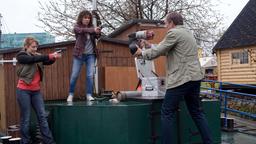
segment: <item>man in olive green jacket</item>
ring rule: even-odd
[[[176,117],[176,112],[178,108],[179,102],[184,98],[186,102],[188,109],[200,132],[204,143],[209,144],[213,143],[211,133],[207,121],[203,112],[199,97],[201,79],[203,78],[204,74],[199,62],[198,57],[198,47],[195,39],[191,31],[187,29],[183,26],[183,20],[182,16],[178,13],[169,13],[165,19],[165,23],[168,31],[164,39],[156,46],[146,50],[142,51],[139,47],[134,56],[143,57],[141,58],[151,60],[163,55],[167,56],[166,70],[167,92],[166,90],[165,98],[163,102],[161,111],[162,133],[162,144],[168,144],[177,143],[173,141],[175,139],[173,130]]]

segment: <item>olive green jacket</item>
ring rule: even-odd
[[[19,52],[16,57],[18,61],[17,70],[17,75],[19,78],[20,79],[24,81],[25,83],[30,84],[33,79],[35,74],[38,69],[40,73],[40,77],[42,81],[43,78],[43,72],[44,66],[42,65],[48,65],[54,63],[55,60],[50,60],[48,55],[42,55],[38,53],[37,55],[33,55],[26,52],[26,51],[23,50]]]
[[[169,30],[166,35],[164,39],[155,47],[153,47],[142,52],[142,57],[149,60],[154,59],[164,54],[167,58],[166,67],[166,83],[167,89],[174,88],[183,84],[190,81],[194,81],[201,80],[204,76],[204,70],[201,68],[200,63],[198,57],[198,47],[196,43],[196,41],[191,31],[187,29],[183,26],[181,25],[177,25],[176,27]]]

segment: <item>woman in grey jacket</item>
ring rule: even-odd
[[[42,135],[44,144],[53,144],[54,142],[51,132],[49,129],[44,107],[43,97],[40,91],[40,83],[43,78],[43,65],[49,65],[54,63],[56,59],[62,56],[58,53],[52,53],[48,55],[43,55],[36,52],[38,47],[38,41],[31,37],[27,37],[24,42],[24,48],[18,53],[16,57],[18,61],[18,65],[17,72],[18,78],[19,78],[17,86],[17,99],[20,109],[20,115],[21,119],[20,124],[21,138],[21,144],[30,144],[29,123],[30,123],[31,107],[32,106],[35,112],[40,126],[40,130]]]

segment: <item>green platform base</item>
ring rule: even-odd
[[[161,124],[160,119],[160,111],[162,102],[161,100],[153,101],[155,100],[147,101],[137,101],[133,100],[131,101],[123,102],[116,104],[109,103],[108,101],[87,103],[88,102],[76,102],[69,106],[67,103],[47,103],[46,106],[50,113],[49,118],[49,123],[57,144],[131,144],[160,144],[160,140],[161,136],[160,129]],[[189,115],[184,102],[180,103],[180,110],[176,121],[177,127],[173,130],[177,132],[176,139],[173,140],[174,143],[191,144],[201,143],[200,135],[192,120]],[[214,143],[221,143],[220,114],[220,108],[219,101],[203,101],[203,107],[211,129],[213,134]]]
[[[72,105],[62,104],[58,105],[54,104],[48,105],[47,106],[50,111],[50,125],[51,125],[53,134],[57,144],[144,144],[148,143],[150,136],[149,124],[148,117],[148,112],[150,108],[150,104],[145,103],[133,102],[129,102],[116,104],[112,104],[108,102],[96,102],[88,103],[84,102],[78,103],[77,102]]]

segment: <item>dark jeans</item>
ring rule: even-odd
[[[175,131],[173,131],[174,127],[175,127],[176,115],[177,109],[178,111],[179,102],[184,98],[188,109],[196,125],[199,130],[204,144],[213,144],[212,137],[208,124],[202,109],[201,103],[199,98],[200,88],[201,81],[191,81],[175,88],[168,89],[166,92],[164,101],[163,101],[161,113],[162,133],[162,144],[172,144],[172,139],[174,139]]]
[[[30,134],[29,129],[31,110],[31,106],[32,106],[35,112],[40,126],[40,130],[43,137],[43,143],[46,144],[53,144],[54,142],[51,131],[50,131],[46,117],[46,115],[44,107],[44,103],[41,92],[39,91],[32,91],[17,89],[17,99],[20,109],[20,116],[21,120],[20,122],[21,140],[21,144],[29,144],[30,142]]]

